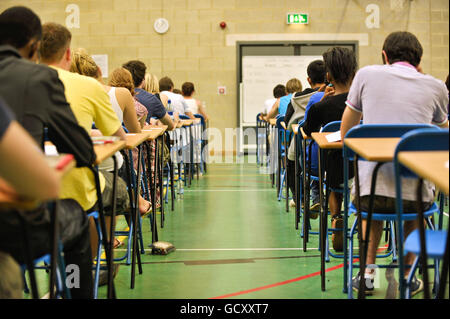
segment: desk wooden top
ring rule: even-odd
[[[449,151],[406,151],[398,153],[398,158],[400,162],[421,177],[432,182],[443,192],[448,195],[449,193]]]
[[[292,129],[295,135],[296,135],[298,134],[299,126],[298,124],[292,124]]]
[[[194,122],[194,120],[182,120],[180,121],[182,124],[182,126],[189,126],[193,124]]]
[[[312,139],[318,144],[319,148],[324,149],[342,149],[343,146],[342,141],[334,142],[329,142],[326,138],[327,135],[334,133],[335,132],[327,132],[323,133],[319,132],[313,132],[311,135]]]
[[[345,138],[345,145],[352,149],[356,153],[360,156],[369,161],[382,162],[388,162],[393,160],[395,149],[401,138]]]
[[[167,128],[167,126],[163,126],[165,127],[143,127],[145,128],[141,131],[144,133],[150,133],[148,140],[154,140],[160,136],[163,135]]]
[[[124,141],[117,141],[113,143],[101,144],[95,144],[94,146],[94,150],[96,154],[96,160],[94,164],[97,165],[101,164],[103,161],[112,156],[118,151],[119,151],[124,148],[125,148],[126,142]]]
[[[156,126],[148,125],[149,126],[145,126],[142,130],[142,132],[156,132],[160,135],[157,136],[161,136],[162,135],[167,131],[168,127],[167,125],[160,126]]]
[[[152,134],[151,132],[147,131],[148,132],[136,133],[130,134],[126,134],[127,138],[125,148],[130,149],[132,149],[138,146],[147,140]],[[158,132],[152,133],[154,134],[159,134],[159,130]]]
[[[276,121],[278,120],[274,119],[269,119],[269,124],[273,126],[276,126]]]

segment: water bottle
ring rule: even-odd
[[[171,101],[169,98],[167,103],[169,104],[167,104],[168,112],[173,112],[173,106],[171,105]]]

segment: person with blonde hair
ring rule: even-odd
[[[146,73],[144,79],[144,84],[143,89],[152,94],[156,96],[161,101],[165,108],[166,107],[167,107],[168,100],[168,96],[158,94],[160,93],[159,81],[156,75],[148,73]]]
[[[86,53],[82,51],[75,51],[72,55],[72,59],[70,68],[70,72],[74,72],[97,79],[102,85],[109,97],[112,107],[121,123],[124,123],[129,133],[141,133],[141,126],[139,123],[135,108],[134,99],[129,89],[125,87],[115,87],[107,85],[103,83],[101,70],[92,58]],[[139,210],[141,214],[145,214],[149,212],[151,208],[151,203],[147,201],[141,196],[139,196]],[[102,166],[100,169],[110,171],[114,168],[109,164],[108,167]],[[117,152],[117,156],[121,155]]]
[[[272,118],[275,118],[278,114],[285,115],[289,103],[294,93],[303,91],[302,90],[302,85],[300,80],[296,78],[291,78],[286,84],[286,91],[288,94],[278,99],[277,100],[272,107],[272,108],[269,113],[264,119],[267,121]]]
[[[113,109],[117,115],[120,122],[125,124],[125,126],[130,133],[141,133],[141,128],[137,119],[133,96],[129,89],[124,87],[115,87],[103,84],[101,69],[97,65],[90,55],[82,51],[75,51],[72,55],[72,61],[70,71],[97,79],[102,85],[109,97]]]

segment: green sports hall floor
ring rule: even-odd
[[[168,255],[151,255],[148,246],[152,241],[148,218],[144,219],[143,234],[146,254],[142,256],[143,274],[136,273],[135,289],[130,289],[131,268],[122,261],[115,282],[117,297],[127,299],[206,299],[210,298],[269,299],[343,299],[348,297],[342,292],[343,278],[342,259],[332,258],[326,265],[326,291],[322,292],[320,284],[320,255],[317,235],[311,235],[307,253],[302,250],[302,240],[294,224],[294,208],[286,213],[284,200],[278,202],[275,189],[271,185],[269,175],[262,174],[252,157],[245,157],[245,164],[209,164],[207,173],[198,179],[194,179],[190,188],[185,188],[184,199],[176,199],[174,211],[170,211],[170,202],[166,209],[164,228],[160,228],[160,214],[157,219],[159,240],[172,243],[177,249]],[[371,298],[382,299],[394,297],[396,289],[389,289],[385,270],[380,270],[380,287]],[[46,275],[38,270],[40,291],[47,285]],[[106,295],[106,286],[99,287],[99,298],[104,299]],[[115,250],[116,257],[124,253],[123,247]],[[318,219],[312,222],[313,231],[318,229]],[[124,229],[125,223],[120,219],[117,227]],[[380,261],[387,264],[391,262],[391,257]],[[414,298],[423,298],[422,292]],[[397,276],[397,270],[390,272]],[[434,273],[429,270],[430,279]],[[446,214],[445,225],[449,222]]]

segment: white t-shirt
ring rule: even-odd
[[[264,105],[264,114],[268,114],[273,106],[277,100],[276,98],[273,98],[265,100]]]
[[[197,100],[192,98],[184,98],[184,99],[186,103],[193,114],[198,114],[198,109]]]
[[[183,96],[169,91],[163,91],[159,93],[167,96],[170,101],[170,105],[172,106],[173,110],[173,112],[177,112],[181,114],[185,115],[186,112],[192,112],[190,109]]]
[[[449,102],[447,89],[443,82],[431,76],[420,73],[410,64],[403,62],[399,62],[391,65],[374,65],[361,68],[356,74],[349,92],[346,104],[353,110],[362,113],[364,124],[430,124],[443,125],[447,120],[447,106]],[[378,173],[375,194],[393,198],[396,198],[393,163],[387,163],[382,165]],[[364,161],[359,161],[360,195],[370,195],[370,189],[372,173],[376,163]],[[402,179],[402,199],[416,201],[417,180],[409,179]],[[434,201],[432,189],[432,184],[424,182],[423,200],[429,202]],[[356,192],[353,185],[352,193]]]
[[[108,92],[108,94],[112,107],[116,114],[120,122],[123,123],[123,112],[118,102],[116,95],[116,88],[112,86]]]

